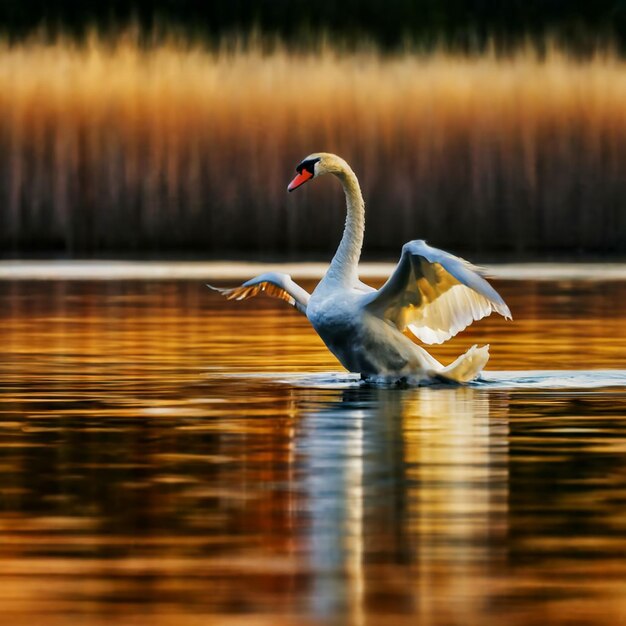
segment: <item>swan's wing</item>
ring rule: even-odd
[[[238,287],[232,288],[220,288],[210,285],[206,285],[210,288],[220,293],[230,300],[243,300],[254,297],[263,292],[270,296],[275,297],[287,302],[300,311],[304,313],[310,297],[309,293],[294,282],[289,275],[275,272],[270,272],[258,276],[247,281]]]
[[[439,344],[452,337],[472,323],[496,311],[511,320],[510,310],[501,297],[481,275],[479,269],[463,259],[429,246],[421,239],[404,244],[401,258],[394,272],[383,286],[367,300],[365,307],[368,311],[392,323],[401,331],[408,329],[425,344]]]
[[[370,293],[376,291],[374,288],[358,279],[356,286],[356,289],[365,293]]]

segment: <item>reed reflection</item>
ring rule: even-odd
[[[325,388],[322,379],[337,385],[336,364],[301,315],[265,299],[247,307],[205,297],[204,286],[191,282],[0,283],[0,534],[0,603],[6,623],[64,626],[80,612],[83,624],[142,624],[148,611],[158,626],[193,626],[212,622],[281,626],[312,623],[414,625],[482,624],[519,626],[588,624],[613,626],[626,616],[624,550],[626,396],[622,388],[564,389],[498,387],[397,389]],[[507,327],[489,318],[467,330],[471,342],[493,341],[492,369],[576,367],[584,336],[586,368],[621,366],[626,348],[625,327],[616,312],[626,300],[626,283],[512,283],[504,287],[516,313],[516,326]]]
[[[448,613],[451,618],[462,618],[450,608],[450,599],[461,597],[472,585],[473,576],[484,575],[488,559],[501,558],[506,530],[508,485],[508,426],[504,410],[499,418],[491,415],[489,395],[472,389],[417,389],[400,391],[395,389],[356,389],[329,393],[321,403],[318,394],[303,394],[302,418],[295,432],[309,521],[305,537],[313,574],[309,609],[320,619],[343,612],[352,624],[361,624],[373,612],[438,615]],[[477,604],[485,600],[479,592],[469,599]],[[407,585],[406,578],[414,578],[413,584]],[[463,613],[472,607],[464,604]]]

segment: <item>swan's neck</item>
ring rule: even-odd
[[[355,284],[358,279],[358,264],[363,243],[365,220],[365,207],[359,184],[356,176],[352,170],[346,166],[339,172],[335,174],[341,182],[346,196],[347,215],[343,235],[326,275],[326,279],[346,285]]]

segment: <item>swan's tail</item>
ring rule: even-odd
[[[476,378],[484,368],[489,359],[489,344],[481,347],[474,345],[465,353],[457,358],[454,362],[440,370],[435,371],[436,375],[455,382],[468,382]]]

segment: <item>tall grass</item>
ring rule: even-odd
[[[372,50],[344,55],[324,47],[314,54],[294,54],[278,48],[267,54],[258,47],[210,51],[169,42],[146,48],[122,37],[114,42],[93,39],[82,46],[64,40],[50,45],[35,41],[0,49],[0,240],[5,250],[57,249],[76,253],[84,251],[186,249],[218,254],[231,250],[326,253],[337,241],[343,219],[343,199],[335,181],[321,180],[288,197],[285,190],[297,162],[312,151],[326,150],[344,155],[359,175],[368,206],[368,250],[397,252],[402,241],[417,237],[461,251],[626,251],[626,63],[607,53],[579,63],[553,50],[541,58],[528,49],[509,58],[408,54],[384,58]]]

